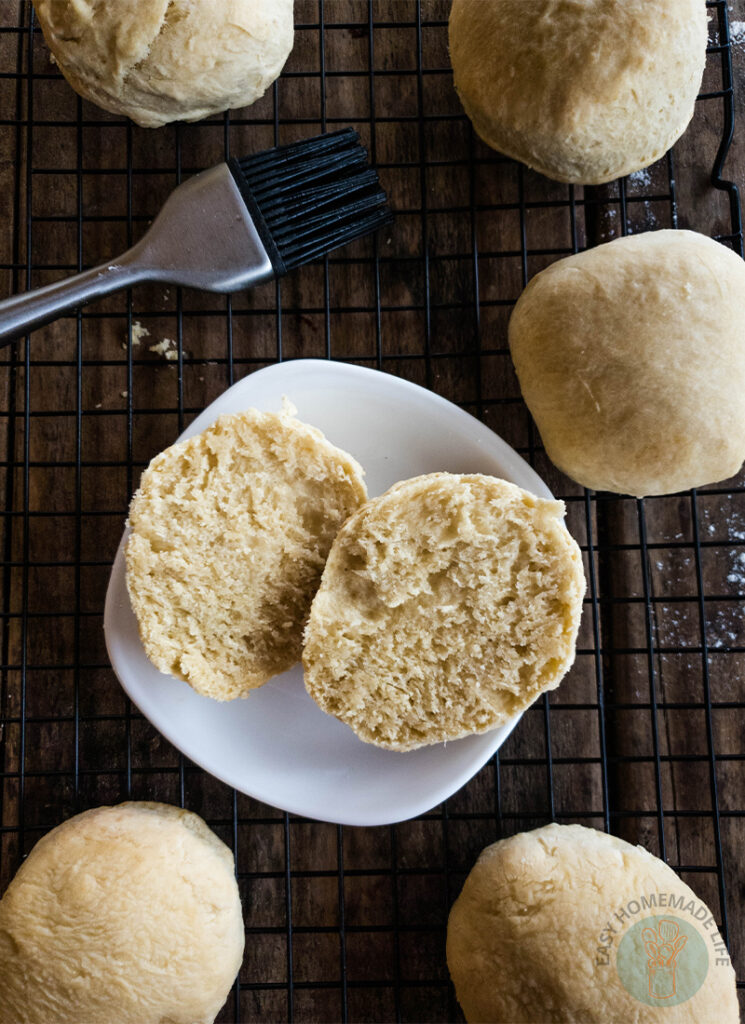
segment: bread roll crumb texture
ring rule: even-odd
[[[322,709],[348,723],[362,740],[399,751],[496,728],[546,690],[556,686],[572,662],[585,585],[580,552],[562,522],[563,504],[538,498],[505,481],[486,476],[437,473],[398,483],[382,496],[367,503],[347,521],[334,542],[306,631],[303,658],[307,690]]]
[[[366,497],[362,470],[352,457],[331,445],[319,431],[298,421],[286,410],[278,414],[250,411],[221,417],[203,433],[171,447],[152,460],[130,507],[130,536],[126,547],[127,585],[147,655],[159,670],[187,681],[200,693],[223,701],[242,696],[296,662],[300,658],[302,630],[333,539],[342,522]]]

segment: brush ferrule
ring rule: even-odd
[[[275,243],[273,235],[259,204],[256,200],[248,180],[242,169],[239,160],[232,158],[227,161],[228,167],[245,203],[258,235],[271,262],[276,276],[283,276],[287,271],[279,249]]]

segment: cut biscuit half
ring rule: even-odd
[[[341,524],[366,498],[362,469],[352,457],[334,446],[317,430],[297,420],[288,406],[280,414],[251,410],[221,417],[203,433],[175,445],[155,457],[146,470],[130,506],[129,524],[131,531],[126,550],[127,586],[147,656],[159,670],[185,680],[199,693],[222,701],[240,697],[293,665],[300,658],[302,631],[334,537]]]
[[[307,691],[323,710],[348,724],[362,740],[399,752],[496,728],[524,709],[544,691],[556,687],[573,661],[585,584],[580,551],[563,523],[563,503],[540,499],[506,481],[489,476],[436,473],[404,481],[362,507],[347,520],[334,541],[306,629],[303,659]]]

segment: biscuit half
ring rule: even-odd
[[[200,693],[222,701],[242,696],[293,665],[300,657],[302,632],[333,538],[343,522],[366,498],[362,469],[354,459],[327,441],[319,431],[298,421],[287,409],[275,414],[251,410],[221,417],[202,434],[174,445],[152,460],[131,503],[129,521],[131,532],[126,549],[127,585],[146,653],[158,670],[184,680]]]
[[[563,524],[563,503],[540,499],[506,481],[487,476],[437,473],[404,481],[362,507],[344,524],[333,545],[306,629],[303,659],[307,691],[323,710],[346,722],[363,741],[400,752],[501,726],[544,691],[557,686],[573,660],[585,585],[580,551]]]

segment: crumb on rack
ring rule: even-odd
[[[176,342],[170,338],[164,337],[161,341],[148,347],[150,351],[158,355],[164,356],[168,360],[174,360],[178,358]]]
[[[132,325],[131,333],[133,346],[139,346],[143,338],[149,336],[150,334],[149,330],[138,321],[135,321]]]

